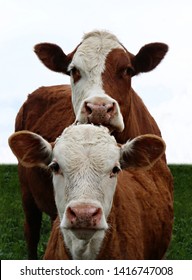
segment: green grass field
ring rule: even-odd
[[[24,218],[21,201],[21,195],[17,175],[17,165],[0,165],[0,259],[27,259],[27,256],[23,231],[23,220]],[[171,244],[166,256],[166,259],[176,260],[177,259],[192,259],[192,165],[171,165],[170,168],[174,177],[175,184],[174,199],[174,203],[175,219],[172,240]],[[50,223],[48,217],[44,214],[42,228],[41,239],[39,247],[39,256],[42,257],[50,231]]]

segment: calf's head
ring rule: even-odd
[[[55,142],[51,144],[38,135],[28,131],[22,131],[14,133],[9,139],[9,144],[13,152],[17,157],[20,163],[26,167],[30,167],[39,166],[45,168],[49,168],[53,174],[53,183],[56,203],[60,220],[60,226],[64,236],[71,236],[78,239],[89,240],[95,235],[103,238],[108,226],[107,220],[111,209],[118,178],[118,174],[122,169],[133,168],[147,168],[151,166],[161,157],[165,150],[165,144],[162,139],[154,135],[146,135],[140,136],[120,146],[116,142],[115,138],[109,134],[107,128],[86,124],[88,125],[74,125],[66,128],[62,134]]]
[[[85,34],[81,43],[76,47],[74,51],[67,55],[63,51],[60,47],[54,44],[46,43],[42,43],[35,46],[35,52],[42,62],[50,69],[54,71],[70,75],[71,79],[72,95],[72,102],[77,122],[99,124],[106,126],[111,130],[123,131],[125,118],[127,116],[129,91],[131,87],[131,78],[139,73],[153,70],[160,62],[166,53],[168,49],[167,45],[160,43],[151,43],[141,48],[136,56],[127,51],[115,36],[105,31],[96,31]]]

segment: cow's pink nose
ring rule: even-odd
[[[101,208],[98,208],[94,206],[90,205],[82,204],[84,205],[79,205],[71,207],[68,207],[66,215],[67,215],[67,218],[73,228],[93,228],[99,225],[101,219],[102,213],[102,212]]]
[[[113,118],[117,111],[116,104],[114,103],[106,103],[96,104],[98,103],[85,102],[85,113],[89,122],[89,123],[107,125],[105,126],[109,125],[110,120]]]

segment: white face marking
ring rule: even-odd
[[[53,181],[55,194],[55,198],[61,224],[60,224],[64,239],[69,244],[79,244],[80,240],[67,228],[71,227],[70,222],[67,218],[66,212],[69,207],[73,207],[77,205],[91,205],[100,209],[102,214],[101,219],[97,226],[95,228],[100,230],[94,231],[92,236],[83,237],[86,232],[81,233],[82,239],[91,239],[94,245],[92,246],[100,246],[104,236],[105,231],[108,227],[107,220],[109,214],[112,206],[113,196],[115,191],[117,180],[116,176],[111,176],[112,169],[119,162],[120,150],[114,138],[108,134],[107,129],[103,127],[98,127],[91,125],[80,125],[67,128],[62,135],[57,141],[53,150],[54,160],[60,165],[60,171],[53,175]],[[75,251],[78,252],[76,245],[73,249],[69,248],[71,252],[77,258]],[[94,258],[88,249],[85,258]]]
[[[124,49],[115,36],[109,33],[105,32],[93,32],[84,36],[82,44],[78,48],[74,55],[71,63],[68,68],[69,71],[75,67],[79,70],[81,77],[78,82],[74,83],[73,77],[71,74],[72,100],[73,106],[77,120],[81,119],[81,113],[84,102],[92,99],[89,98],[96,97],[102,97],[109,103],[117,103],[116,101],[107,95],[103,89],[102,78],[102,74],[105,69],[105,63],[107,55],[111,52],[112,49]],[[119,107],[117,104],[118,109],[118,113],[121,115]],[[120,122],[123,122],[122,118],[120,115]],[[121,123],[121,130],[123,125]]]

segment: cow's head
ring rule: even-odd
[[[114,35],[103,31],[97,31],[86,34],[81,42],[72,53],[66,55],[58,45],[47,43],[42,43],[35,46],[35,52],[42,62],[50,69],[54,71],[70,75],[71,79],[72,95],[72,102],[77,122],[84,123],[102,124],[111,130],[122,131],[124,128],[124,119],[127,113],[128,107],[127,101],[131,85],[131,78],[139,73],[153,70],[162,60],[168,49],[167,45],[160,43],[151,43],[141,48],[136,56],[127,51]]]
[[[74,125],[66,129],[54,144],[50,144],[40,136],[28,131],[15,132],[9,139],[9,145],[21,164],[27,167],[41,166],[52,170],[56,205],[57,207],[60,220],[60,226],[64,239],[67,244],[75,243],[80,239],[86,241],[86,245],[91,238],[102,240],[108,227],[107,221],[110,212],[117,183],[117,176],[120,171],[125,168],[146,168],[150,167],[161,157],[165,150],[165,145],[162,139],[157,136],[151,135],[140,136],[130,141],[123,145],[117,145],[115,138],[109,134],[107,128],[86,124],[88,125]],[[69,248],[74,258],[73,249]]]

